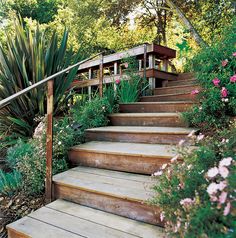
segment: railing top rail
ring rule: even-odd
[[[69,71],[74,68],[79,66],[84,63],[100,55],[102,55],[102,52],[91,57],[77,63],[68,67],[67,68],[48,77],[28,87],[8,97],[0,101],[0,109],[6,106],[12,101],[21,96],[38,87],[44,84],[60,75]]]

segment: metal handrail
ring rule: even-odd
[[[4,99],[0,101],[0,109],[6,106],[12,101],[19,97],[36,88],[44,84],[62,74],[67,72],[76,67],[79,66],[84,63],[102,54],[103,53],[99,53],[89,58],[79,62],[71,66],[46,78],[24,89],[19,92],[15,93],[15,94]]]
[[[47,130],[46,137],[47,135],[46,144],[46,178],[45,185],[46,201],[51,203],[52,199],[52,169],[53,147],[53,104],[54,106],[53,99],[53,89],[54,79],[61,74],[69,72],[70,70],[80,66],[82,64],[102,54],[103,53],[99,53],[89,58],[70,66],[65,69],[50,76],[16,93],[11,96],[4,99],[0,101],[0,109],[6,106],[12,102],[14,100],[32,90],[46,83],[47,83],[48,87],[47,94]]]

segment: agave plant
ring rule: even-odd
[[[33,31],[29,29],[24,29],[21,20],[17,20],[15,24],[15,35],[12,39],[11,35],[7,35],[8,38],[7,49],[0,48],[0,100],[8,97],[31,85],[36,83],[48,76],[60,71],[76,61],[79,57],[72,54],[71,50],[67,51],[68,32],[65,30],[61,41],[59,42],[57,33],[53,33],[50,40],[46,40],[45,33],[38,28]],[[13,101],[4,108],[0,110],[0,135],[7,134],[13,134],[22,137],[26,137],[31,136],[34,128],[36,124],[35,117],[45,115],[46,111],[46,86],[41,87],[33,90]],[[75,76],[77,69],[73,69],[67,74],[63,74],[57,77],[54,81],[54,108],[55,113],[59,113],[61,107],[64,103],[66,99],[65,92],[69,87]]]

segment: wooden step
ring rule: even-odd
[[[158,126],[177,127],[182,127],[186,126],[186,124],[181,117],[181,114],[177,113],[117,113],[109,115],[109,118],[111,125],[116,126]]]
[[[161,224],[159,217],[159,210],[157,206],[152,206],[146,203],[148,199],[152,198],[153,192],[151,188],[155,182],[151,176],[147,176],[101,169],[82,167],[77,167],[57,175],[53,177],[53,186],[55,198],[59,198],[71,201],[83,205],[119,215],[136,220],[154,224]]]
[[[188,72],[186,73],[182,73],[178,74],[178,80],[182,80],[194,78],[194,76],[195,78],[194,73]]]
[[[197,83],[196,79],[191,79],[181,80],[177,79],[179,80],[174,80],[168,81],[168,87],[173,86],[179,86],[183,85],[181,86],[190,85],[196,85]]]
[[[157,144],[155,143],[164,144],[177,144],[181,139],[185,139],[188,134],[194,130],[190,128],[166,127],[149,127],[131,126],[133,127],[125,126],[109,126],[107,127],[103,127],[90,129],[86,130],[86,137],[87,141],[110,141],[121,142],[140,143],[144,143]]]
[[[166,237],[162,228],[115,215],[95,209],[79,205],[74,203],[59,199],[52,203],[30,214],[26,217],[19,220],[7,226],[8,230],[8,238],[14,238],[18,237],[23,238],[27,238],[31,237],[36,238],[114,238],[141,238],[162,238]]]
[[[194,102],[188,101],[176,101],[174,102],[139,102],[133,103],[121,104],[119,105],[120,111],[120,112],[129,113],[148,113],[167,112],[183,112],[192,107],[193,103]]]
[[[159,88],[155,88],[154,91],[154,95],[163,95],[176,94],[180,94],[189,93],[189,95],[192,91],[197,89],[198,91],[200,88],[200,86],[196,85],[181,85],[179,86],[172,86]]]
[[[147,96],[141,97],[140,101],[143,102],[155,102],[178,101],[192,101],[196,100],[196,95],[192,95],[191,93],[177,93],[173,94],[157,95],[151,96]]]
[[[151,174],[157,170],[163,163],[169,162],[171,158],[177,154],[173,150],[173,146],[168,145],[154,144],[131,143],[111,142],[103,141],[105,142],[96,141],[92,141],[84,144],[72,147],[69,153],[69,159],[73,164],[78,165],[101,168],[123,171],[145,174]]]

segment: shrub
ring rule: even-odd
[[[0,100],[4,99],[18,92],[27,87],[40,81],[46,77],[51,75],[64,69],[74,62],[77,57],[73,57],[71,52],[67,52],[68,31],[65,31],[61,41],[59,42],[57,33],[54,33],[49,41],[45,37],[45,33],[37,28],[34,33],[29,29],[24,30],[23,24],[16,21],[15,28],[15,35],[14,37],[6,33],[8,40],[6,51],[0,47],[0,55],[1,59],[0,64]],[[43,86],[28,92],[28,93],[13,101],[7,106],[0,110],[0,134],[5,133],[8,135],[15,135],[15,137],[30,137],[32,134],[36,125],[34,118],[37,116],[44,116],[46,112],[46,95],[47,91],[44,86]],[[54,112],[58,114],[61,110],[65,109],[67,97],[64,94],[73,80],[77,70],[73,69],[67,74],[63,74],[57,77],[54,81]]]
[[[174,237],[182,237],[191,238],[200,237],[219,238],[223,237],[232,238],[236,236],[236,185],[235,181],[236,177],[236,158],[235,154],[236,148],[236,124],[234,123],[229,130],[225,130],[215,134],[214,138],[206,137],[204,140],[202,135],[198,136],[199,146],[194,152],[187,152],[184,148],[179,151],[184,162],[178,162],[179,159],[176,157],[172,159],[170,165],[164,165],[161,170],[155,173],[156,177],[160,175],[158,183],[154,188],[156,194],[152,202],[157,205],[162,209],[161,218],[165,220],[167,229]]]
[[[120,81],[116,81],[117,87],[117,92],[118,98],[120,103],[125,103],[134,102],[138,101],[138,100],[140,96],[148,86],[147,82],[144,82],[144,80],[138,73],[138,62],[135,58],[131,57],[126,58],[122,61],[125,63],[126,70],[125,68],[125,75]]]
[[[87,101],[84,106],[78,108],[75,104],[75,106],[72,110],[73,117],[74,121],[80,125],[81,126],[81,130],[84,131],[85,129],[97,127],[105,126],[108,124],[109,120],[107,116],[108,116],[108,114],[112,113],[112,107],[109,102],[109,100],[105,97],[101,98],[97,97],[91,101]]]
[[[5,195],[11,195],[17,191],[19,191],[21,188],[22,183],[22,179],[21,175],[18,171],[14,170],[13,172],[6,173],[1,170],[0,171],[0,194]]]
[[[191,126],[200,127],[204,129],[221,128],[226,127],[231,116],[236,116],[236,52],[235,40],[236,28],[235,21],[234,24],[228,27],[220,38],[218,35],[215,39],[215,44],[209,47],[205,47],[195,56],[191,62],[191,68],[195,73],[198,82],[201,86],[202,90],[199,95],[199,105],[194,106],[190,111],[184,114],[184,116]]]

